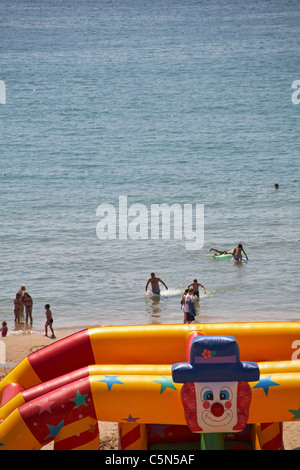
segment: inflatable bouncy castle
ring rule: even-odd
[[[157,449],[225,449],[283,449],[282,422],[300,420],[300,362],[297,357],[300,341],[300,323],[240,323],[122,326],[91,328],[71,335],[25,357],[0,383],[0,450],[39,449],[53,441],[54,449],[99,449],[100,441],[98,421],[118,422],[120,450]]]

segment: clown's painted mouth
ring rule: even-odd
[[[202,419],[205,424],[211,427],[221,427],[225,425],[227,425],[231,422],[233,418],[233,414],[231,410],[227,410],[222,416],[223,417],[216,417],[209,411],[207,411],[202,413]]]

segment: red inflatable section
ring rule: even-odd
[[[85,366],[95,364],[95,361],[88,330],[84,330],[71,336],[50,345],[27,357],[32,367],[43,383],[54,378]]]

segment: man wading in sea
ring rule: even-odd
[[[151,287],[153,294],[160,295],[160,290],[159,283],[162,283],[168,291],[168,287],[166,285],[160,278],[156,277],[154,273],[151,273],[151,277],[148,280],[145,289],[145,291],[146,293],[149,283],[151,283]]]

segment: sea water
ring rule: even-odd
[[[204,2],[196,0],[2,0],[0,27],[1,46],[0,163],[0,242],[1,258],[0,321],[7,320],[10,334],[26,330],[25,325],[14,326],[13,298],[23,283],[34,301],[32,331],[41,331],[45,322],[44,304],[50,303],[56,329],[78,329],[98,325],[183,323],[180,301],[183,291],[196,277],[208,293],[200,289],[200,301],[197,305],[197,320],[201,322],[276,321],[298,321],[300,317],[299,298],[299,154],[300,107],[297,88],[300,77],[300,6],[297,0]],[[138,213],[127,220],[135,222],[135,234],[121,237],[117,219],[120,197],[126,197],[128,208],[146,208],[151,223],[151,206],[157,204],[180,207],[202,205],[204,213],[203,242],[201,249],[187,250],[185,237],[165,237],[139,236]],[[101,218],[97,209],[105,203],[115,210],[116,237],[101,238],[96,230]],[[248,262],[237,263],[230,259],[215,259],[209,255],[209,248],[229,250],[242,243],[249,258]],[[145,285],[152,271],[167,284],[160,297],[145,294]]]

